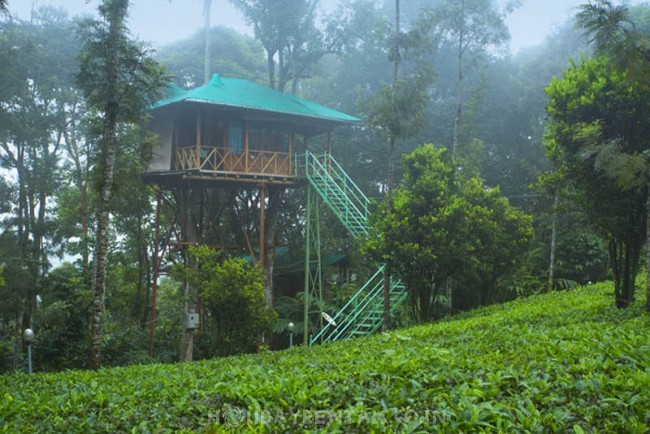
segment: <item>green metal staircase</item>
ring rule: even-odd
[[[295,166],[298,175],[305,177],[322,200],[354,238],[361,239],[368,234],[367,220],[369,200],[331,155],[306,153],[297,157]],[[384,267],[380,266],[374,274],[344,306],[325,324],[317,334],[310,339],[310,345],[319,342],[325,342],[376,333],[381,327],[383,320],[383,277]],[[406,288],[400,281],[391,279],[390,289],[391,299],[391,315],[395,312],[407,298]]]

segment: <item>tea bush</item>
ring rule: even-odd
[[[642,300],[628,310],[618,310],[611,304],[611,284],[597,284],[572,291],[540,295],[472,311],[440,322],[370,337],[309,348],[297,347],[290,350],[172,365],[148,365],[90,371],[71,371],[55,374],[18,374],[0,377],[0,432],[231,432],[291,432],[303,430],[337,432],[511,432],[616,432],[647,433],[650,425],[650,317],[642,311]]]

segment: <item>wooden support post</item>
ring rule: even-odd
[[[179,148],[180,148],[178,140],[178,124],[176,119],[174,119],[173,124],[172,141],[172,145],[170,166],[170,170],[177,170],[181,168],[180,161],[180,157]]]
[[[201,152],[200,151],[202,143],[201,130],[201,119],[202,115],[200,109],[197,109],[196,128],[196,157],[195,155],[196,164],[195,168],[198,169],[201,167],[200,156]]]
[[[273,261],[267,261],[266,229],[265,203],[266,197],[266,190],[267,186],[264,182],[260,187],[260,236],[259,245],[260,250],[259,261],[261,269],[263,270],[265,282],[265,298],[266,306],[272,308],[273,304],[272,275],[272,269]]]
[[[246,119],[243,126],[244,128],[244,153],[245,169],[245,173],[249,173],[249,123]]]
[[[190,267],[190,261],[188,247],[190,239],[190,230],[189,217],[191,204],[190,197],[190,190],[187,184],[183,183],[180,188],[179,195],[180,201],[178,209],[181,237],[183,260],[185,267]],[[189,282],[186,279],[183,283],[184,302],[183,313],[183,333],[181,343],[181,350],[179,359],[182,361],[192,361],[193,357],[193,349],[194,331],[185,326],[186,320],[192,309],[192,304],[191,297],[192,293]]]
[[[289,163],[289,175],[294,175],[293,170],[293,145],[294,133],[292,130],[288,135],[288,143]]]
[[[311,285],[310,287],[311,279],[311,271],[310,264],[311,256],[310,252],[311,244],[311,214],[312,188],[309,184],[307,187],[307,218],[305,227],[306,233],[305,261],[304,278],[304,289],[303,296],[304,300],[303,323],[303,343],[305,347],[309,346],[309,314]]]
[[[162,193],[159,189],[157,194],[155,225],[154,256],[153,259],[153,271],[152,294],[151,304],[150,327],[149,358],[154,356],[154,344],[155,330],[156,314],[157,292],[157,283],[159,275],[160,264],[159,255],[160,218],[160,211],[162,199]]]
[[[261,184],[260,189],[260,206],[259,239],[259,263],[261,268],[265,270],[265,204],[266,188],[265,184]]]

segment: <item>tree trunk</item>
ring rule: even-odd
[[[96,369],[101,366],[101,345],[103,337],[103,319],[105,303],[105,292],[110,216],[110,200],[112,192],[113,175],[116,141],[116,116],[112,113],[108,113],[103,127],[102,152],[103,171],[100,183],[100,197],[98,211],[98,217],[96,234],[95,267],[92,289],[93,298],[91,322],[91,329],[89,363],[89,368]]]
[[[263,264],[265,283],[265,290],[267,306],[273,308],[274,304],[273,283],[273,273],[275,258],[275,242],[277,231],[277,218],[280,212],[283,203],[284,195],[284,188],[268,187],[268,206],[265,211],[264,257]]]
[[[105,304],[105,299],[108,241],[110,225],[110,202],[112,190],[114,166],[117,143],[117,128],[119,105],[117,88],[119,64],[119,39],[122,35],[124,23],[129,5],[129,0],[107,3],[111,6],[107,46],[106,71],[106,82],[108,99],[103,110],[104,118],[100,143],[101,150],[99,163],[100,171],[100,190],[96,236],[95,261],[95,267],[92,288],[93,298],[90,331],[91,331],[89,352],[88,367],[92,369],[98,369],[101,365],[101,345],[103,337],[103,320]]]
[[[269,87],[273,89],[277,88],[276,87],[275,70],[275,63],[274,58],[275,52],[270,49],[267,49],[267,62],[269,78]]]
[[[392,269],[389,263],[385,264],[382,286],[383,310],[382,331],[388,331],[391,327],[391,297],[390,293],[391,287]],[[392,196],[394,172],[394,157],[396,144],[394,135],[391,135],[390,142],[388,163],[387,196],[387,206],[389,214],[393,212],[393,200]]]
[[[14,337],[14,349],[12,363],[13,367],[13,371],[16,372],[20,365],[20,356],[22,345],[22,332],[21,328],[22,324],[23,314],[22,308],[19,308],[16,312],[15,320]]]
[[[549,269],[548,284],[547,291],[552,291],[554,287],[555,266],[556,258],[557,232],[558,209],[559,197],[558,193],[556,191],[555,195],[553,208],[552,227],[551,237],[550,254]]]
[[[641,242],[634,237],[630,237],[625,240],[613,238],[609,240],[609,251],[611,267],[614,277],[615,303],[618,308],[627,308],[633,300],[634,296],[635,282],[635,277],[638,270],[638,266]]]
[[[646,311],[650,313],[650,179],[646,187],[647,190],[646,195],[647,195],[646,202]]]
[[[451,156],[452,165],[453,165],[455,171],[456,165],[456,161],[458,149],[460,142],[460,130],[462,123],[462,103],[464,87],[464,72],[463,68],[465,36],[465,29],[464,25],[465,13],[465,0],[461,0],[461,12],[460,27],[458,30],[458,43],[457,60],[458,64],[455,108],[455,112],[452,143]]]
[[[452,313],[453,305],[453,291],[452,289],[453,285],[453,281],[451,276],[448,276],[445,282],[446,296],[446,314],[449,314],[448,315]]]
[[[95,269],[93,283],[93,305],[91,321],[91,330],[89,364],[90,369],[98,369],[101,364],[100,357],[103,334],[103,320],[105,301],[105,281],[107,265],[108,242],[110,219],[110,201],[112,190],[113,172],[115,149],[115,124],[111,125],[115,120],[114,116],[107,116],[104,128],[103,146],[104,150],[102,157],[103,163],[103,172],[101,180],[101,188],[96,236],[95,263]]]
[[[284,93],[286,88],[287,80],[287,71],[285,65],[284,50],[281,48],[278,52],[278,81],[277,90]]]
[[[89,217],[90,216],[87,186],[84,181],[80,187],[81,201],[81,231],[82,229],[81,237],[82,265],[82,274],[86,277],[89,266],[89,230],[90,226]],[[87,282],[86,278],[84,277],[84,282]]]
[[[204,83],[209,83],[211,76],[211,52],[210,29],[210,20],[212,0],[204,0],[204,7],[203,11],[204,17]]]
[[[400,26],[401,22],[400,0],[395,0],[395,48],[393,70],[393,79],[391,91],[391,107],[393,116],[398,116],[395,104],[395,99],[398,91],[398,87],[400,58],[400,40],[401,30]],[[386,331],[390,329],[391,325],[391,318],[390,314],[391,308],[391,299],[390,295],[392,270],[389,264],[385,264],[384,275],[382,285],[383,307],[383,312],[382,331]],[[395,163],[394,158],[396,143],[396,139],[395,132],[391,132],[389,147],[387,185],[387,204],[388,212],[392,214],[393,208],[392,192],[393,188],[394,169]]]
[[[180,213],[181,237],[184,245],[183,254],[184,264],[186,268],[191,268],[196,267],[196,261],[189,255],[189,246],[198,245],[201,239],[201,235],[199,229],[200,223],[192,211],[196,202],[200,202],[200,196],[202,196],[202,191],[193,190],[186,185],[181,188],[180,195]],[[197,301],[198,297],[197,290],[188,281],[184,281],[184,288],[183,331],[181,344],[180,361],[193,361],[193,353],[195,329],[185,327],[185,321],[189,315],[197,313]]]
[[[87,167],[82,166],[81,155],[77,139],[76,115],[77,104],[73,104],[71,109],[69,131],[64,126],[62,127],[66,149],[68,156],[74,163],[74,182],[80,194],[80,214],[81,226],[80,245],[82,260],[82,272],[85,282],[89,264],[89,231],[90,225],[89,218],[90,214],[89,209],[88,192],[86,179],[87,177]],[[89,156],[90,152],[86,143],[86,156]],[[64,107],[59,110],[63,111]]]

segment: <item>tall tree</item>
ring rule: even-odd
[[[263,50],[259,42],[251,37],[240,34],[234,30],[216,26],[210,29],[211,70],[223,75],[241,78],[257,82],[264,82],[267,75],[266,70],[266,63],[263,57]],[[156,58],[168,68],[170,74],[174,76],[177,84],[184,88],[201,86],[204,75],[204,35],[198,32],[188,38],[171,43],[160,48],[156,54]]]
[[[129,0],[106,0],[98,7],[102,21],[87,21],[80,31],[83,44],[78,82],[85,95],[89,107],[97,112],[97,135],[99,146],[99,156],[96,169],[97,185],[99,195],[94,260],[95,269],[92,286],[93,304],[88,365],[94,369],[101,366],[101,347],[103,335],[103,320],[105,305],[106,274],[112,189],[115,158],[118,144],[119,124],[125,122],[136,123],[142,120],[145,108],[154,100],[164,81],[164,74],[146,49],[129,38],[126,22],[129,6]]]
[[[212,73],[211,68],[212,67],[211,54],[210,23],[212,4],[212,0],[204,0],[203,6],[204,26],[203,33],[204,31],[204,76],[203,74],[204,83],[207,83],[210,79]]]
[[[599,52],[608,55],[621,68],[627,71],[631,78],[636,81],[638,86],[648,88],[650,60],[650,34],[635,25],[630,18],[629,9],[625,6],[614,6],[609,0],[596,0],[582,6],[578,15],[578,25],[586,31]],[[623,138],[605,139],[598,129],[593,145],[595,156],[595,164],[600,166],[609,177],[617,180],[623,189],[646,189],[646,293],[647,297],[646,310],[650,313],[650,148],[640,149],[624,149],[620,142]]]
[[[393,206],[393,188],[395,168],[395,154],[398,141],[407,139],[413,136],[422,128],[427,99],[427,89],[430,83],[431,75],[430,69],[422,63],[418,63],[423,52],[421,33],[417,28],[408,33],[402,32],[401,21],[400,0],[395,0],[395,17],[394,34],[389,40],[388,57],[392,64],[392,79],[390,87],[386,85],[368,101],[368,121],[372,126],[385,132],[388,145],[388,168],[385,187],[387,212],[391,213]],[[389,260],[385,266],[383,285],[383,295],[384,305],[382,330],[388,330],[390,326],[390,284],[392,272],[392,264]],[[412,69],[406,78],[400,79],[400,73],[404,61],[403,52],[408,52],[412,55],[411,62]]]
[[[398,91],[399,79],[399,71],[401,59],[401,19],[400,0],[395,0],[395,42],[392,48],[393,64],[393,77],[391,89],[391,111],[397,116],[396,103],[396,99]],[[393,208],[393,186],[395,166],[395,149],[397,137],[392,133],[389,138],[389,152],[388,163],[387,186],[387,204],[388,212],[392,212]],[[383,285],[383,315],[382,330],[385,331],[389,330],[391,325],[390,310],[390,282],[392,275],[390,264],[386,264]]]
[[[22,318],[14,322],[17,330],[30,326],[37,295],[42,289],[42,283],[49,266],[49,258],[55,248],[53,235],[57,219],[52,210],[52,199],[63,181],[61,161],[65,126],[70,119],[69,107],[74,93],[73,73],[75,42],[71,35],[72,25],[63,12],[50,8],[42,8],[35,12],[31,23],[11,22],[1,23],[0,55],[3,66],[0,76],[0,165],[5,169],[13,195],[5,212],[11,218],[3,218],[6,230],[15,233],[16,243],[12,256],[24,261],[23,267],[28,270],[23,306],[13,312]]]
[[[466,138],[462,137],[463,123],[463,108],[466,102],[467,96],[466,84],[469,73],[483,63],[492,51],[500,47],[510,38],[505,20],[506,14],[512,11],[518,2],[507,2],[503,11],[497,9],[493,0],[460,0],[455,2],[443,1],[437,1],[424,13],[424,20],[428,22],[437,40],[455,53],[455,94],[453,128],[450,155],[453,161],[457,160],[459,148],[467,144]]]
[[[318,0],[230,0],[234,5],[242,11],[248,23],[253,26],[256,38],[261,41],[266,53],[268,69],[268,82],[270,87],[285,92],[290,82],[293,92],[297,91],[299,80],[308,74],[311,68],[320,61],[325,54],[336,51],[340,48],[340,41],[336,39],[326,40],[325,36],[316,26]]]
[[[623,153],[632,155],[641,154],[650,148],[647,131],[646,121],[650,115],[650,87],[640,83],[611,63],[607,58],[600,57],[580,63],[574,62],[561,79],[554,79],[547,90],[551,100],[548,106],[550,121],[545,143],[549,155],[557,166],[566,166],[567,180],[576,190],[580,203],[589,213],[590,220],[607,236],[611,267],[615,282],[615,299],[617,307],[626,308],[634,299],[634,279],[637,271],[645,223],[645,203],[646,193],[643,188],[624,190],[617,179],[605,176],[600,156],[614,144]]]

